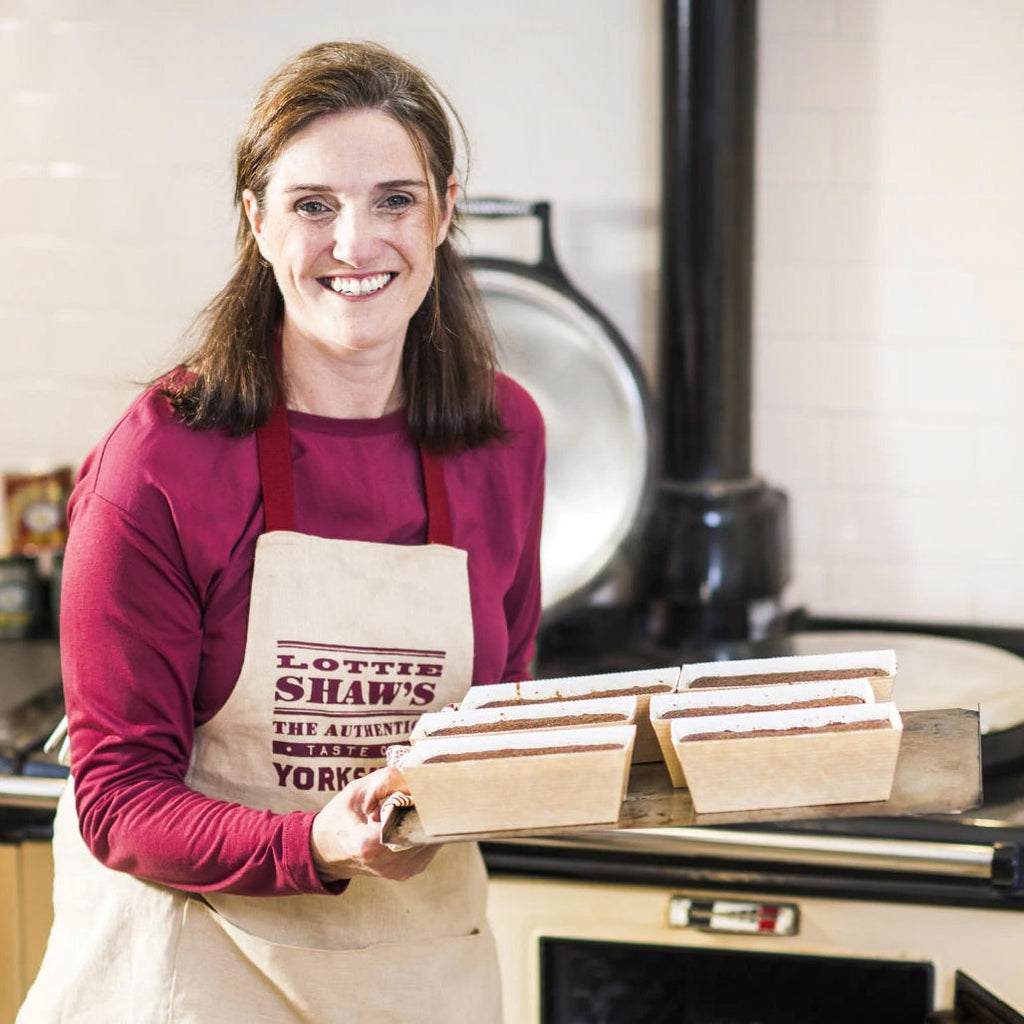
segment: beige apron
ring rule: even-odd
[[[496,954],[485,916],[486,874],[476,844],[445,845],[422,875],[401,883],[357,875],[343,894],[261,898],[214,894],[202,899],[103,868],[80,841],[69,785],[55,820],[55,923],[42,968],[17,1024],[48,1024],[53,1021],[251,1024],[262,1022],[449,1024],[458,1020],[489,1024],[501,1020]],[[471,680],[473,645],[466,553],[451,547],[441,461],[422,452],[430,528],[427,546],[415,547],[321,539],[280,528],[292,518],[290,449],[283,407],[258,437],[268,527],[257,543],[244,663],[236,686],[220,713],[197,729],[188,785],[208,795],[278,812],[317,809],[350,781],[383,764],[387,745],[404,742],[419,715],[462,698]]]

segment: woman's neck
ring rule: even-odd
[[[405,397],[401,377],[401,349],[394,352],[361,352],[340,354],[315,347],[304,342],[290,343],[285,337],[283,352],[283,369],[287,408],[316,415],[347,419],[377,418],[397,410],[405,403]]]

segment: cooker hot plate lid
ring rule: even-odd
[[[650,483],[649,399],[638,366],[611,327],[582,297],[577,301],[568,290],[546,284],[539,276],[512,268],[474,266],[474,275],[498,341],[499,367],[528,390],[540,409],[546,425],[547,455],[545,506],[541,545],[542,600],[546,616],[565,606],[601,578],[639,521]]]
[[[894,631],[856,631],[814,632],[793,633],[789,638],[794,654],[821,654],[842,651],[892,649],[896,654],[896,674],[892,700],[902,712],[957,707],[979,710],[980,731],[983,735],[1008,731],[1024,724],[1024,658],[998,647],[958,638]]]

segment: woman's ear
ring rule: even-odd
[[[267,260],[267,255],[265,251],[262,231],[263,217],[257,197],[250,189],[245,189],[242,195],[243,206],[252,234],[263,257]]]
[[[458,190],[458,182],[454,174],[448,177],[443,200],[443,215],[438,228],[435,246],[440,246],[446,238],[454,211]]]

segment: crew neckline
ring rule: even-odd
[[[349,436],[360,436],[379,435],[404,431],[407,426],[407,411],[404,407],[380,417],[368,418],[337,418],[289,409],[288,414],[289,425],[294,428],[318,433]]]

